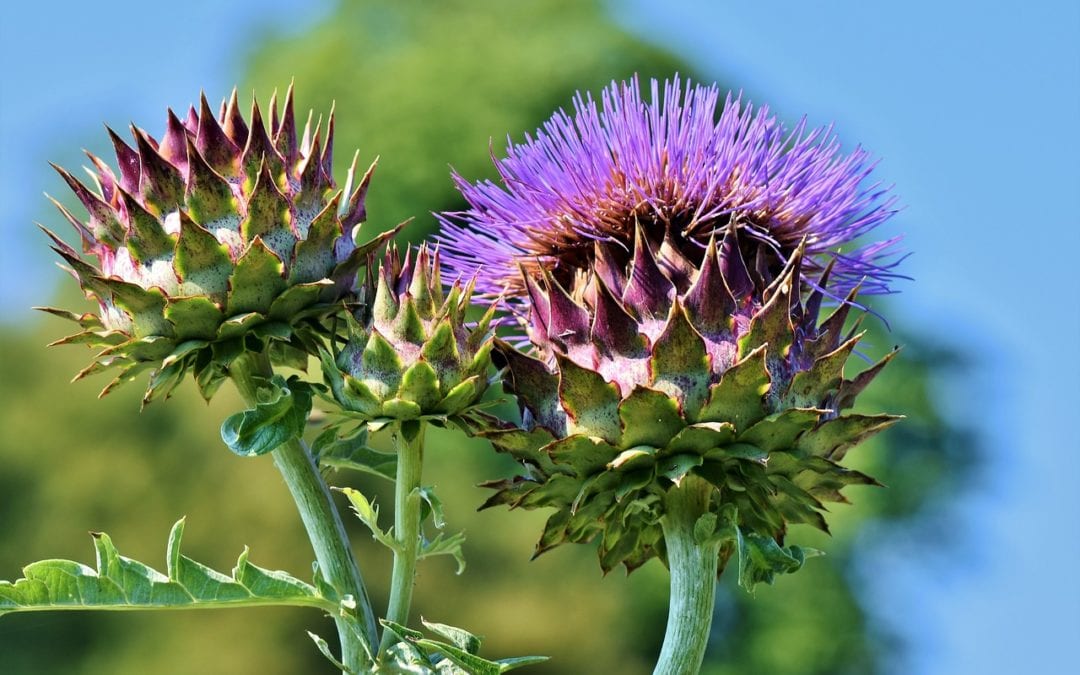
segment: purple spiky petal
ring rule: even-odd
[[[866,243],[860,240],[896,212],[890,190],[871,178],[875,162],[863,147],[845,153],[831,127],[811,129],[805,119],[789,129],[764,107],[756,108],[730,93],[721,107],[718,87],[684,83],[677,77],[662,84],[652,79],[650,100],[644,100],[636,77],[603,90],[600,105],[589,95],[575,97],[573,115],[560,110],[523,143],[508,142],[506,157],[495,161],[501,182],[470,182],[455,173],[454,181],[471,208],[439,215],[446,268],[458,276],[477,275],[479,292],[497,296],[508,285],[519,300],[526,294],[517,267],[523,264],[536,279],[542,266],[567,286],[577,271],[594,264],[594,242],[604,243],[623,263],[634,242],[636,223],[655,245],[666,240],[695,265],[700,264],[708,239],[738,229],[746,258],[761,288],[777,276],[799,244],[806,238],[806,271],[817,276],[831,260],[835,262],[828,293],[838,299],[864,278],[863,294],[890,293],[898,251],[898,238]]]

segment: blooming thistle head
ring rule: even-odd
[[[694,264],[700,264],[710,238],[738,228],[743,253],[759,293],[777,276],[801,242],[806,241],[805,270],[819,273],[832,260],[831,295],[839,299],[861,281],[863,293],[887,293],[893,274],[896,239],[859,245],[852,243],[893,215],[894,200],[880,184],[864,185],[874,165],[861,147],[845,156],[830,127],[809,130],[803,120],[790,130],[768,111],[728,96],[718,116],[718,87],[684,84],[677,78],[664,83],[662,98],[658,81],[651,81],[651,102],[643,101],[636,77],[628,83],[613,84],[601,94],[602,107],[591,96],[575,97],[573,117],[560,110],[521,145],[509,144],[506,158],[495,161],[503,186],[486,180],[474,184],[455,174],[455,180],[470,209],[442,215],[444,258],[448,270],[470,276],[479,266],[477,290],[495,296],[509,285],[520,299],[525,291],[518,264],[537,280],[542,267],[568,287],[577,271],[592,265],[601,249],[622,265],[629,262],[638,223],[652,244],[676,249]]]
[[[841,489],[853,484],[876,484],[873,478],[839,465],[850,447],[896,422],[896,416],[848,414],[856,398],[896,352],[851,378],[843,368],[863,335],[847,322],[860,288],[853,277],[871,270],[878,275],[865,281],[871,290],[884,291],[892,274],[879,260],[892,243],[870,244],[841,256],[832,249],[867,231],[890,214],[879,193],[861,190],[863,154],[836,161],[835,142],[808,141],[798,132],[788,141],[768,115],[749,116],[731,102],[714,124],[715,89],[695,88],[682,98],[677,83],[669,85],[664,104],[642,105],[635,85],[607,91],[604,116],[579,99],[577,120],[557,115],[537,141],[513,150],[503,169],[509,193],[488,185],[468,186],[472,221],[445,229],[442,239],[460,268],[468,262],[465,253],[490,238],[491,253],[478,252],[472,264],[487,263],[487,284],[503,283],[504,267],[517,265],[520,309],[535,354],[529,355],[499,341],[495,357],[505,368],[505,388],[518,397],[523,423],[514,426],[480,414],[472,417],[474,431],[523,463],[526,475],[487,484],[497,492],[485,505],[554,509],[537,546],[537,554],[565,542],[596,542],[604,571],[621,564],[631,571],[654,556],[666,557],[664,522],[669,494],[691,476],[711,486],[704,538],[723,537],[722,562],[738,551],[742,580],[749,585],[801,566],[804,551],[783,545],[789,524],[807,524],[827,531],[825,502],[846,501]],[[823,319],[822,306],[842,289],[837,308]]]
[[[291,85],[281,113],[273,96],[268,127],[255,100],[248,121],[240,113],[235,90],[216,116],[203,95],[197,111],[193,106],[182,120],[170,110],[165,131],[159,140],[133,126],[134,148],[109,129],[117,158],[118,172],[91,154],[93,190],[60,167],[55,167],[90,215],[84,223],[56,201],[56,206],[80,235],[83,251],[97,260],[94,265],[49,230],[45,230],[88,296],[99,304],[99,314],[45,310],[78,322],[83,330],[53,344],[82,343],[102,349],[76,379],[113,367],[121,373],[102,391],[103,395],[146,369],[154,368],[145,400],[172,389],[190,368],[204,397],[209,399],[225,377],[228,364],[246,350],[268,351],[275,361],[302,366],[314,349],[310,335],[324,332],[323,319],[337,312],[356,289],[358,271],[369,253],[389,235],[357,247],[353,232],[366,217],[364,202],[372,168],[353,186],[355,159],[344,191],[336,190],[332,176],[333,115],[312,127],[310,118],[298,142]]]

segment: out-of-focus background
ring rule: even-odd
[[[410,1],[192,0],[182,3],[17,1],[0,16],[0,490],[0,578],[17,578],[22,563],[52,556],[92,561],[88,530],[108,530],[124,554],[161,566],[170,523],[186,513],[188,555],[227,570],[245,544],[258,564],[306,575],[312,556],[294,509],[269,460],[231,456],[217,436],[218,423],[240,404],[227,387],[208,408],[187,385],[173,399],[138,412],[138,387],[95,401],[100,382],[67,384],[88,356],[76,347],[44,349],[69,326],[28,309],[36,304],[77,305],[80,293],[58,270],[34,221],[64,228],[40,191],[68,198],[46,161],[77,168],[83,147],[107,157],[103,122],[123,130],[131,120],[155,134],[164,127],[166,106],[185,110],[203,88],[212,100],[227,95],[233,84],[264,101],[295,78],[300,109],[337,107],[337,177],[357,147],[363,160],[382,156],[369,198],[370,227],[382,228],[417,215],[407,236],[419,241],[435,224],[429,212],[460,207],[447,165],[472,178],[492,176],[489,147],[501,154],[507,134],[519,140],[573,95],[634,74],[663,77],[677,72],[747,93],[793,122],[805,113],[814,125],[835,121],[847,148],[861,142],[883,158],[877,176],[896,186],[907,208],[879,233],[906,235],[911,281],[873,307],[891,319],[891,330],[875,325],[875,351],[902,344],[906,349],[867,394],[863,408],[907,414],[910,419],[852,454],[889,488],[852,490],[855,506],[834,508],[832,538],[796,531],[792,539],[829,552],[752,597],[723,580],[705,673],[974,673],[1063,672],[1080,629],[1078,435],[1067,422],[1078,408],[1080,313],[1077,276],[1080,94],[1080,6],[1072,2],[747,3],[694,1]],[[592,549],[565,547],[528,562],[545,513],[475,512],[486,493],[472,485],[510,470],[482,445],[437,435],[425,473],[436,478],[451,526],[466,529],[469,568],[457,577],[449,560],[423,561],[415,613],[486,634],[485,654],[494,657],[542,652],[554,658],[534,673],[648,673],[659,646],[666,612],[666,572],[655,561],[632,575],[601,576]],[[334,632],[325,618],[299,609],[209,612],[17,614],[0,619],[0,660],[6,674],[332,673],[302,631]],[[384,603],[388,561],[358,523],[349,524],[377,605]],[[387,498],[385,487],[351,474],[334,478]]]

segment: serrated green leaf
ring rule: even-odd
[[[430,631],[447,640],[455,646],[471,654],[477,654],[482,644],[482,639],[470,632],[460,628],[439,623],[429,622],[421,618],[421,623]]]
[[[443,506],[441,501],[435,493],[433,487],[422,487],[417,491],[422,501],[421,510],[421,523],[426,522],[427,518],[431,516],[433,524],[437,529],[441,529],[445,527],[445,519]]]
[[[481,642],[476,636],[462,629],[421,620],[426,627],[450,642],[445,642],[424,638],[422,633],[383,618],[380,623],[400,640],[386,652],[386,659],[395,672],[414,673],[421,675],[496,675],[516,668],[546,661],[547,657],[531,656],[507,658],[494,662],[476,655]]]
[[[343,664],[334,656],[326,640],[311,631],[307,631],[308,636],[312,639],[320,653],[333,665],[341,671],[349,675],[357,675],[354,671]]]
[[[272,379],[260,384],[258,391],[259,400],[256,407],[228,417],[221,426],[221,438],[234,453],[246,457],[257,456],[271,451],[284,443],[300,437],[303,433],[312,405],[311,387],[294,377],[287,380],[276,374]]]
[[[341,488],[332,486],[332,490],[340,492],[346,496],[355,514],[368,528],[376,540],[394,552],[400,547],[396,540],[387,532],[381,529],[378,524],[379,511],[377,506],[356,489],[347,487]]]
[[[752,592],[757,583],[772,584],[777,574],[793,573],[799,570],[807,557],[821,554],[813,549],[805,549],[799,546],[781,547],[772,537],[765,537],[752,532],[741,533],[738,540],[739,556],[739,583],[745,589]]]
[[[423,633],[387,619],[379,619],[380,623],[392,632],[403,641],[414,642],[412,641],[423,639]]]
[[[338,438],[338,428],[332,427],[322,433],[313,445],[313,451],[316,455],[318,464],[338,468],[350,469],[370,473],[392,481],[396,478],[397,455],[393,453],[386,453],[375,450],[367,446],[366,428],[362,428],[360,433],[351,436]]]
[[[499,664],[470,653],[451,644],[428,639],[420,639],[415,641],[417,645],[431,651],[436,651],[442,654],[448,659],[471,675],[499,675],[502,671]]]
[[[448,555],[454,558],[457,564],[456,574],[461,574],[465,570],[466,564],[462,547],[465,541],[465,536],[463,532],[451,534],[441,533],[431,540],[426,540],[422,542],[418,556],[418,560],[439,555]]]
[[[404,641],[399,641],[386,650],[382,658],[382,662],[388,670],[395,675],[401,674],[414,675],[431,675],[433,672],[431,660],[423,652],[410,642]]]
[[[247,552],[242,553],[231,575],[215,571],[182,555],[180,551],[184,522],[182,518],[171,530],[166,552],[166,574],[120,555],[107,534],[94,534],[96,568],[66,560],[46,560],[26,565],[23,578],[12,582],[0,581],[0,614],[24,611],[105,609],[116,610],[212,608],[284,605],[314,607],[333,613],[337,604],[318,593],[316,588],[283,572],[266,570],[247,562]]]
[[[515,657],[500,659],[494,662],[499,665],[501,673],[518,668],[541,663],[548,661],[550,657],[542,656],[525,656],[523,657]]]

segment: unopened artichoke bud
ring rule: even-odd
[[[346,410],[368,420],[411,420],[424,418],[436,421],[456,416],[477,405],[487,388],[494,338],[490,329],[494,306],[472,327],[465,322],[473,291],[472,282],[464,286],[457,280],[445,294],[441,281],[439,255],[422,245],[411,263],[411,249],[402,260],[395,246],[387,250],[375,281],[369,273],[364,297],[372,299],[347,319],[348,333],[344,348],[336,354],[322,351],[323,372],[337,402]]]
[[[102,391],[103,395],[146,369],[154,369],[144,400],[173,388],[192,369],[203,397],[209,399],[224,379],[230,362],[245,351],[268,351],[275,362],[302,366],[315,348],[312,336],[326,332],[325,319],[338,312],[356,291],[358,271],[367,257],[390,233],[357,247],[354,232],[366,217],[364,202],[371,174],[370,168],[352,190],[355,161],[345,191],[336,190],[332,175],[333,115],[312,127],[310,120],[298,142],[291,86],[280,114],[275,99],[271,101],[269,126],[255,101],[248,121],[240,113],[235,92],[216,116],[204,96],[182,119],[169,110],[166,130],[159,140],[133,126],[134,148],[109,129],[117,156],[118,172],[91,154],[93,190],[61,168],[55,167],[90,214],[84,223],[57,202],[57,207],[80,235],[83,251],[97,260],[95,264],[46,229],[87,296],[99,304],[100,312],[80,315],[46,307],[47,311],[79,322],[82,331],[53,343],[84,343],[101,350],[77,379],[113,367],[121,373]]]
[[[853,290],[824,321],[819,314],[830,271],[827,266],[804,293],[803,260],[805,245],[798,246],[776,279],[766,280],[745,261],[738,227],[729,227],[722,241],[709,241],[700,264],[694,264],[675,248],[650,240],[639,226],[627,266],[616,265],[597,242],[593,265],[568,288],[546,272],[538,283],[523,275],[531,306],[527,330],[540,358],[524,354],[505,342],[497,343],[496,362],[507,366],[505,387],[519,398],[523,427],[482,428],[494,419],[481,419],[476,431],[525,464],[529,475],[487,484],[497,492],[485,505],[554,509],[537,546],[537,555],[564,542],[599,542],[599,561],[605,573],[621,563],[630,571],[665,551],[661,525],[667,492],[693,474],[715,487],[710,507],[719,518],[734,518],[742,535],[782,545],[789,524],[804,523],[826,531],[825,503],[846,501],[840,491],[848,485],[877,483],[871,477],[839,465],[850,447],[897,421],[895,416],[844,413],[893,354],[851,379],[844,376],[844,366],[862,334],[844,330],[857,291]],[[731,548],[721,549],[721,571]]]

